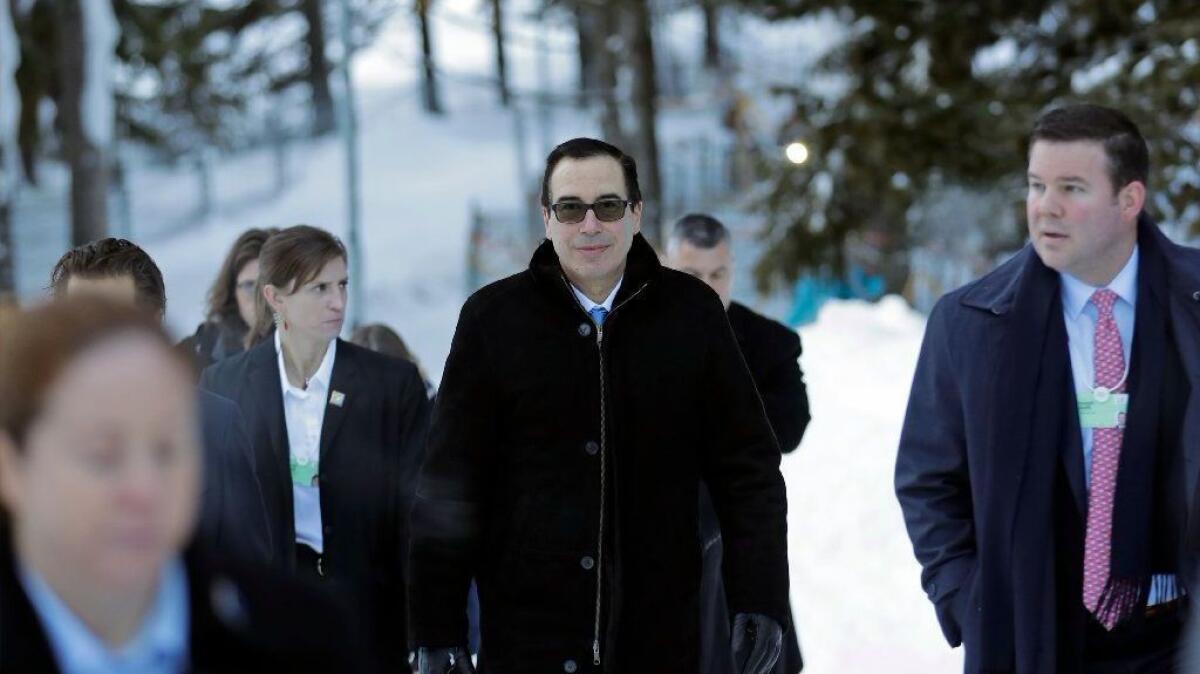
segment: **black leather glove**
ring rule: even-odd
[[[418,674],[476,674],[470,654],[466,649],[461,647],[445,648],[423,648],[418,649]]]
[[[731,642],[736,674],[770,674],[782,652],[783,632],[781,625],[769,617],[759,614],[740,613],[735,616]]]

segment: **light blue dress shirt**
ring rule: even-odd
[[[1094,385],[1094,335],[1099,311],[1090,300],[1097,288],[1063,272],[1061,287],[1063,311],[1068,339],[1073,381],[1077,393],[1089,391]],[[1125,266],[1106,287],[1119,297],[1112,309],[1121,339],[1127,372],[1131,362],[1131,347],[1133,342],[1137,299],[1137,278],[1139,262],[1139,252],[1136,246]],[[1085,484],[1090,490],[1093,429],[1083,428],[1081,423]],[[1171,600],[1174,596],[1159,596],[1152,584],[1148,605]]]
[[[20,580],[41,623],[62,674],[178,674],[187,670],[189,662],[189,602],[186,572],[181,560],[174,560],[164,568],[155,598],[138,631],[130,641],[115,651],[92,632],[57,595],[51,587],[32,569],[22,566],[19,573]]]
[[[607,312],[611,312],[615,297],[623,282],[623,276],[616,284],[603,303],[596,303],[589,298],[572,283],[571,288],[575,296],[585,311],[590,314],[593,309],[597,307],[602,307]]]

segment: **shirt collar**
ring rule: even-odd
[[[134,638],[114,652],[82,622],[35,570],[20,566],[20,580],[43,626],[61,671],[65,674],[95,674],[113,671],[118,668],[122,671],[178,671],[187,660],[190,625],[186,571],[182,562],[175,558],[164,567],[154,601]]]
[[[321,363],[316,371],[308,381],[308,389],[328,387],[335,359],[337,339],[333,339],[327,348]],[[305,389],[293,386],[288,379],[285,367],[285,363],[279,330],[276,330],[274,337],[282,388],[285,393],[289,391],[299,394],[305,393]]]
[[[1064,309],[1070,318],[1076,318],[1083,312],[1097,288],[1067,273],[1059,273],[1062,280],[1062,295]],[[1106,287],[1131,306],[1136,308],[1136,285],[1139,262],[1139,250],[1136,243],[1131,256],[1120,272]]]
[[[617,293],[621,287],[623,280],[623,275],[617,282],[614,287],[605,300],[601,303],[596,303],[589,298],[573,284],[570,284],[574,294],[586,312],[589,312],[596,307],[603,307],[607,312],[611,312],[614,300]]]

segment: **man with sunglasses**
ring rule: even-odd
[[[541,195],[547,240],[534,253],[529,270],[483,288],[464,304],[445,370],[412,517],[411,626],[422,674],[474,671],[466,651],[466,597],[471,578],[477,579],[481,607],[483,667],[489,672],[644,672],[694,674],[699,668],[699,601],[698,490],[702,479],[711,493],[725,536],[725,579],[733,625],[732,648],[738,672],[769,673],[779,655],[787,616],[786,494],[779,470],[779,448],[718,296],[700,280],[661,266],[653,249],[639,233],[642,204],[634,160],[609,143],[577,138],[555,148],[547,159]]]

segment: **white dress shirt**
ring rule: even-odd
[[[1078,396],[1091,390],[1094,385],[1094,335],[1099,312],[1090,300],[1097,288],[1063,272],[1061,287],[1063,311],[1068,338],[1073,380]],[[1119,297],[1113,307],[1114,319],[1121,337],[1127,376],[1131,361],[1131,347],[1133,342],[1137,299],[1137,278],[1139,263],[1139,252],[1136,246],[1125,266],[1106,287]],[[1090,490],[1093,429],[1081,425],[1085,484]],[[1149,605],[1171,600],[1175,596],[1161,597],[1155,590],[1156,583],[1151,586]]]
[[[292,386],[287,376],[279,331],[275,331],[275,338],[290,456],[290,460],[304,465],[319,466],[321,430],[330,392],[329,388],[336,355],[336,339],[331,341],[318,369],[308,381],[306,388]],[[323,540],[319,485],[293,483],[294,519],[297,542],[308,546],[318,553],[323,553]]]

